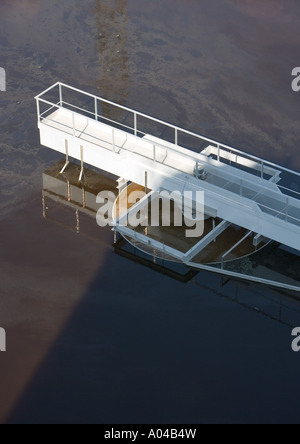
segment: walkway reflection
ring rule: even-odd
[[[100,191],[111,191],[117,196],[116,181],[112,176],[86,169],[81,183],[77,182],[80,172],[80,165],[70,164],[63,175],[58,174],[65,162],[61,161],[45,171],[43,175],[43,217],[72,231],[83,234],[96,241],[100,239],[100,229],[96,223],[96,215],[100,205],[96,203],[96,197]],[[173,264],[158,258],[153,259],[130,243],[126,242],[115,235],[114,244],[115,252],[128,259],[132,260],[182,282],[192,281],[192,284],[200,288],[215,292],[219,296],[229,298],[233,302],[250,310],[254,310],[271,319],[292,327],[294,318],[298,318],[300,311],[298,302],[292,302],[289,296],[299,298],[298,294],[283,290],[271,290],[265,291],[266,287],[262,287],[224,277],[220,277],[222,290],[214,283],[219,280],[212,279],[212,274],[204,271],[194,272],[181,264]],[[246,272],[245,266],[251,266],[251,276],[254,272],[260,277],[276,280],[293,284],[295,278],[298,282],[300,258],[292,255],[275,243],[261,251],[251,259],[244,259],[238,262],[234,261],[227,266],[233,271],[242,273]],[[285,275],[282,274],[280,257],[284,256],[287,270]],[[244,290],[249,286],[251,291]],[[206,287],[207,281],[211,284]]]

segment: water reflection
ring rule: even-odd
[[[42,210],[43,217],[59,224],[66,228],[78,233],[82,232],[95,240],[99,240],[99,228],[96,223],[96,216],[100,206],[96,202],[97,195],[102,191],[110,191],[117,195],[116,182],[110,175],[101,174],[89,169],[85,169],[81,181],[78,180],[81,173],[81,167],[71,162],[62,174],[60,173],[65,162],[62,160],[50,167],[43,173]],[[80,222],[84,220],[84,224]],[[113,205],[114,199],[111,202]]]
[[[43,175],[43,218],[54,218],[58,222],[80,233],[80,213],[92,218],[93,231],[96,239],[100,229],[96,224],[96,215],[100,207],[96,202],[97,195],[102,191],[112,192],[110,198],[112,207],[117,195],[115,178],[103,172],[98,172],[85,168],[82,181],[78,181],[81,171],[80,165],[70,163],[62,175],[60,171],[64,165],[63,159],[46,170]],[[250,244],[245,247],[243,243],[239,248],[245,257],[238,259],[233,253],[226,264],[225,270],[243,275],[248,275],[250,280],[254,278],[266,280],[282,286],[299,288],[299,282],[300,258],[297,252],[274,242],[257,251],[254,255],[246,255],[246,248],[254,248],[251,240]],[[174,247],[170,242],[174,233],[174,227],[164,227],[164,233],[161,226],[157,232],[152,233],[153,227],[148,227],[148,236]],[[224,247],[220,238],[216,247],[213,243],[192,260],[196,264],[208,264],[205,258],[212,254],[212,249],[218,251]],[[145,263],[145,257],[151,261],[152,251],[149,251],[150,260],[143,246],[138,245],[137,250],[143,251],[142,258]],[[177,248],[182,239],[183,233],[176,231]],[[64,211],[57,211],[58,204],[70,210],[68,214]],[[164,268],[167,261],[164,257],[159,264]],[[153,249],[153,256],[156,264],[157,254]],[[50,209],[47,205],[47,199],[52,202]],[[131,238],[128,243],[132,243],[135,251],[135,244]],[[220,268],[221,264],[215,264],[213,268]],[[210,262],[218,262],[212,259],[217,256],[211,256]],[[282,260],[287,266],[282,270]],[[226,233],[226,237],[230,238],[232,234]],[[158,234],[163,237],[158,239]],[[239,251],[235,250],[236,256]],[[231,229],[234,234],[235,229]],[[228,245],[224,250],[228,250]]]
[[[109,1],[97,0],[96,9],[96,15],[98,35],[97,47],[100,67],[100,75],[98,85],[101,96],[112,101],[116,101],[120,104],[124,104],[127,98],[130,81],[129,76],[129,57],[127,48],[128,32],[127,0],[111,0]],[[103,105],[103,111],[109,118],[118,118],[118,110]]]
[[[107,189],[116,193],[116,183],[113,177],[87,169],[86,168],[82,183],[78,182],[81,167],[71,163],[64,174],[58,174],[65,162],[61,161],[46,170],[43,174],[42,209],[44,218],[67,229],[100,242],[99,233],[100,228],[96,225],[96,214],[99,208],[96,202],[96,197],[99,192]],[[271,290],[265,291],[265,286],[261,287],[233,280],[226,277],[220,277],[220,286],[217,279],[212,279],[210,274],[206,272],[195,272],[180,264],[172,264],[162,259],[156,258],[153,263],[150,257],[129,243],[115,237],[115,252],[126,258],[173,278],[196,286],[209,292],[214,291],[216,295],[227,298],[233,302],[249,310],[259,312],[266,317],[293,328],[299,315],[299,302],[290,300],[293,293],[282,290]],[[289,278],[299,276],[300,259],[297,257],[291,258],[286,251],[280,250],[274,243],[270,248],[265,249],[254,259],[257,274],[264,273],[261,277],[281,280],[286,279],[289,284]],[[245,267],[245,259],[238,262],[234,261],[229,264],[229,268],[236,272],[248,273]],[[286,277],[282,275],[280,255],[285,255],[284,261],[288,264]],[[206,286],[208,281],[210,285]]]

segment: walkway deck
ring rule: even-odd
[[[300,251],[300,193],[300,174],[187,131],[121,106],[62,84],[58,83],[37,97],[38,111],[38,122],[42,144],[85,163],[101,169],[144,187],[146,174],[148,187],[154,190],[205,192],[205,207],[208,214],[261,236],[271,239]],[[149,123],[168,129],[162,133],[174,134],[174,142],[149,134]],[[123,120],[113,120],[102,111],[104,104],[115,108],[127,117]],[[78,102],[67,97],[71,93],[81,98]],[[198,176],[198,172],[203,167],[205,172],[201,180]],[[147,121],[147,131],[143,130],[143,125],[138,123]],[[296,182],[295,192],[288,186]],[[184,147],[193,146],[197,153]],[[132,119],[132,124],[127,123]]]

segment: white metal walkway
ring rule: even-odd
[[[38,113],[38,123],[42,144],[66,155],[103,170],[141,185],[145,185],[145,173],[147,173],[148,187],[153,190],[165,189],[169,191],[205,191],[205,206],[208,214],[295,249],[300,250],[300,174],[198,135],[60,83],[58,83],[36,97]],[[294,191],[289,186],[294,183],[298,184],[299,188]],[[202,179],[198,177],[198,171],[204,171]],[[151,135],[150,127],[152,123],[155,135]],[[158,138],[157,127],[161,129]],[[184,147],[191,147],[197,152]],[[163,137],[168,134],[167,140]]]

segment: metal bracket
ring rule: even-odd
[[[69,161],[69,152],[68,145],[68,141],[66,138],[65,142],[66,158],[66,162],[64,166],[60,172],[59,175],[60,173],[60,175],[64,173],[70,162]]]
[[[84,170],[84,166],[83,151],[83,146],[80,147],[81,159],[81,169],[79,179],[79,183],[81,183]]]

